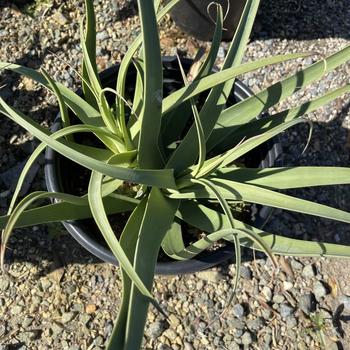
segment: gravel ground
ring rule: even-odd
[[[193,275],[156,278],[154,293],[170,314],[170,325],[154,310],[150,310],[145,336],[145,347],[153,349],[319,349],[323,337],[328,349],[350,349],[350,262],[337,260],[280,258],[281,271],[275,275],[269,261],[246,254],[246,261],[242,270],[241,291],[234,302],[220,317],[231,289],[235,269],[233,263]],[[0,350],[31,349],[102,350],[111,332],[119,304],[121,284],[117,268],[101,263],[87,253],[71,238],[64,234],[60,225],[17,230],[11,240],[7,257],[9,276],[0,275]],[[254,90],[258,90],[325,55],[333,52],[349,43],[350,23],[350,1],[275,1],[263,1],[252,41],[248,47],[245,59],[250,60],[281,53],[311,51],[318,54],[302,61],[291,62],[262,69],[241,78]],[[46,1],[29,16],[7,1],[0,3],[0,60],[20,63],[35,68],[43,67],[56,79],[72,87],[78,86],[74,68],[79,67],[81,54],[78,30],[84,1]],[[349,166],[350,132],[349,95],[344,97],[308,116],[315,121],[313,137],[307,151],[300,155],[309,131],[303,128],[294,129],[282,136],[285,163],[289,165],[307,164]],[[98,62],[101,70],[117,62],[137,33],[138,22],[135,6],[131,1],[96,1],[98,28]],[[15,174],[21,164],[31,152],[35,143],[29,135],[4,117],[0,117],[0,213],[5,212]],[[9,73],[0,75],[1,96],[44,125],[50,125],[57,110],[55,99],[29,80]],[[350,244],[350,228],[346,225],[296,214],[276,212],[265,229],[295,237]],[[200,45],[209,45],[186,36],[167,18],[161,29],[161,41],[165,54],[173,54],[176,46],[184,55],[192,56]],[[346,65],[329,74],[319,84],[314,84],[278,106],[280,110],[349,82],[350,65]],[[290,191],[296,195],[350,211],[350,188],[338,186],[331,189],[310,189],[306,191]],[[42,170],[26,185],[34,190],[43,188],[43,175]],[[221,54],[228,46],[223,43]]]

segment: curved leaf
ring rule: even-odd
[[[47,131],[29,118],[24,115],[20,112],[7,105],[5,101],[0,98],[0,103],[13,120],[23,127],[36,137],[59,153],[87,168],[104,174],[114,178],[145,185],[169,188],[176,188],[173,171],[168,169],[156,170],[130,169],[114,165],[107,164],[85,155],[74,149],[73,145],[69,146],[63,141],[57,141],[51,138]]]

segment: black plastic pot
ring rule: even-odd
[[[213,2],[213,0],[182,0],[176,5],[170,13],[176,24],[183,30],[198,39],[208,41],[212,40],[215,27],[216,11],[215,6],[211,6],[208,8],[209,4]],[[246,0],[214,0],[214,2],[219,3],[222,7],[225,16],[224,25],[225,31],[222,32],[223,40],[230,40],[233,36],[238,24],[246,2]]]
[[[186,261],[158,262],[156,268],[156,273],[165,275],[191,273],[210,268],[224,262],[233,257],[233,248],[231,243],[216,250],[204,252],[193,259]],[[80,166],[57,153],[50,148],[46,148],[46,154],[45,177],[48,191],[74,193],[72,186],[71,175],[76,173]],[[118,262],[106,245],[104,245],[102,238],[92,234],[89,228],[93,224],[92,220],[81,220],[77,221],[62,222],[69,233],[86,249],[97,257],[106,262],[118,265]],[[253,154],[250,153],[248,166],[258,166],[263,168],[277,165],[281,150],[279,142],[275,140],[265,144],[255,150]],[[181,75],[176,68],[178,66],[177,59],[173,57],[163,57],[164,75],[164,81],[171,85],[182,85]],[[254,218],[250,221],[253,225],[260,228],[265,224],[271,213],[271,208],[257,206],[255,211]],[[114,66],[102,72],[100,76],[103,85],[106,86],[114,87],[119,66]],[[251,95],[251,91],[241,82],[237,81],[233,90],[233,98],[237,101],[244,99]],[[56,131],[61,128],[61,124],[59,116],[58,116],[51,130]],[[184,59],[182,63],[185,69],[190,67],[191,60]],[[131,70],[128,75],[128,82],[135,78],[135,72]]]

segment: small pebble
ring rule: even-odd
[[[306,293],[308,294],[304,294],[300,295],[299,300],[299,307],[304,313],[308,315],[316,310],[316,303],[314,295],[311,293]]]
[[[339,304],[342,304],[344,306],[344,310],[348,312],[350,312],[350,296],[343,295],[338,298]]]
[[[264,295],[266,301],[271,301],[272,297],[272,293],[271,288],[267,287],[269,286],[264,286],[262,290],[262,294]]]
[[[294,259],[291,259],[290,263],[293,270],[301,270],[303,267],[303,265],[298,261]]]
[[[223,279],[224,279],[224,277],[220,272],[216,271],[209,270],[207,271],[202,271],[197,273],[197,277],[201,279],[209,282],[216,283]]]
[[[61,318],[61,322],[64,324],[68,323],[69,322],[75,317],[75,313],[71,312],[66,312],[68,313],[63,313]]]
[[[251,280],[252,278],[252,274],[251,269],[247,266],[243,265],[242,267],[241,265],[240,273],[241,277],[247,280]]]
[[[247,331],[242,335],[241,340],[243,345],[248,345],[252,344],[253,341],[252,336],[250,332]]]
[[[314,277],[315,275],[314,269],[313,265],[309,264],[305,266],[304,267],[302,271],[302,276],[307,279],[310,279]]]
[[[322,282],[318,281],[316,283],[315,281],[313,288],[313,292],[316,298],[317,299],[318,299],[322,298],[328,294],[328,292],[326,288]]]
[[[156,321],[156,322],[150,324],[150,325],[146,331],[148,336],[153,339],[157,338],[162,334],[165,329],[165,323],[160,321]]]
[[[291,315],[294,311],[293,307],[290,306],[290,305],[283,303],[282,305],[281,303],[280,309],[280,313],[282,318],[285,318]]]
[[[245,311],[242,305],[241,304],[238,304],[234,305],[233,309],[233,313],[235,317],[240,318],[244,316]]]
[[[278,304],[282,303],[285,299],[285,297],[284,296],[280,294],[276,294],[275,296],[274,294],[272,301],[273,299],[273,302]]]
[[[283,284],[283,288],[286,292],[287,291],[293,288],[293,283],[292,283],[288,281],[284,281]]]

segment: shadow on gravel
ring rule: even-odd
[[[307,40],[333,37],[337,37],[346,39],[350,38],[350,2],[349,0],[330,0],[326,1],[312,0],[262,0],[259,11],[255,36],[257,38],[273,38],[303,40]]]
[[[128,0],[123,2],[123,5],[119,5],[117,0],[113,0],[111,5],[115,11],[116,17],[117,20],[121,21],[134,16],[138,14],[137,5],[137,0]],[[37,0],[12,0],[12,2],[8,0],[0,0],[0,11],[1,8],[13,6],[20,11],[26,13],[33,13],[33,9],[39,1]],[[60,8],[60,3],[59,5],[58,1],[53,0],[53,9]]]

